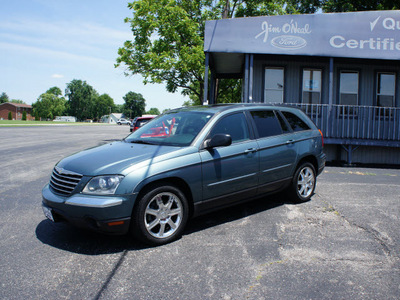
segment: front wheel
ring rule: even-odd
[[[316,184],[316,174],[314,166],[310,163],[307,162],[300,165],[297,169],[293,178],[291,185],[288,189],[289,195],[293,201],[298,203],[307,201],[310,199],[314,192]]]
[[[179,189],[174,186],[168,185],[157,185],[142,196],[134,210],[133,214],[132,231],[134,235],[146,243],[153,245],[160,245],[168,243],[180,237],[188,219],[188,204],[185,195]]]

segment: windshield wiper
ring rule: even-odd
[[[151,142],[149,141],[136,139],[136,140],[127,141],[130,143],[145,144],[153,145],[157,145],[157,143]]]

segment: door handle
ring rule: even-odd
[[[294,140],[290,140],[286,141],[286,144],[293,144],[294,142]]]
[[[244,154],[245,153],[246,154],[250,153],[254,153],[258,151],[257,150],[256,148],[252,148],[245,150]]]

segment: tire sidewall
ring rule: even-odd
[[[316,174],[314,166],[310,163],[306,162],[307,163],[303,163],[297,168],[293,178],[293,180],[291,188],[291,192],[293,200],[298,203],[309,201],[310,199],[313,195],[315,190],[316,184]],[[299,194],[298,185],[299,176],[302,170],[306,169],[304,168],[310,168],[312,171],[314,179],[313,189],[308,197],[303,197],[303,196]]]
[[[138,203],[135,207],[132,215],[131,230],[134,236],[138,238],[147,244],[154,245],[162,245],[173,241],[179,238],[181,235],[187,222],[189,213],[188,203],[184,194],[176,187],[172,185],[166,184],[162,184],[154,187],[143,194],[143,196],[138,199]],[[156,195],[164,192],[171,193],[175,195],[180,200],[182,207],[182,219],[180,223],[178,228],[172,235],[165,238],[157,238],[151,235],[147,230],[145,226],[145,212],[147,207],[150,202]]]

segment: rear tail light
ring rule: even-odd
[[[317,130],[320,132],[322,140],[322,146],[324,146],[324,139],[323,134],[321,130]]]

